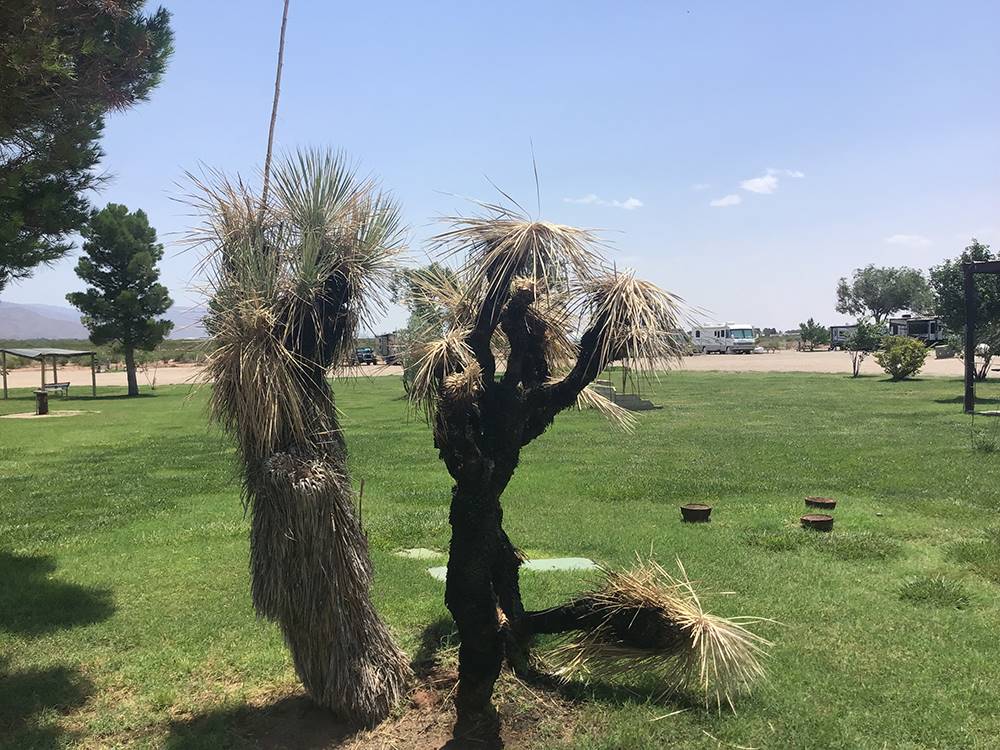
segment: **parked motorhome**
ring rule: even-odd
[[[856,324],[852,325],[830,326],[830,350],[834,350],[843,349],[849,337],[854,334],[857,328]]]
[[[691,336],[691,344],[695,351],[703,353],[722,353],[729,354],[740,353],[747,354],[752,353],[756,345],[753,325],[742,323],[719,323],[717,324],[705,324],[693,329]]]
[[[898,318],[890,318],[889,323],[889,334],[896,336],[908,336],[919,340],[930,346],[941,343],[945,340],[947,333],[938,317],[923,317],[904,315]]]
[[[400,363],[402,359],[399,344],[399,338],[396,332],[391,332],[378,335],[376,338],[376,345],[378,354],[386,364],[391,365]]]

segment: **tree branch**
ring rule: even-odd
[[[605,348],[602,334],[607,335],[607,328],[602,320],[594,320],[582,337],[578,356],[573,368],[564,378],[554,383],[543,383],[531,389],[527,397],[528,417],[522,438],[522,445],[526,445],[544,432],[559,412],[573,405],[581,392],[597,377],[607,364],[602,359],[601,353]]]
[[[546,324],[535,312],[531,306],[535,299],[535,292],[533,288],[525,287],[515,291],[502,316],[500,325],[510,344],[510,352],[505,373],[501,382],[504,386],[513,387],[520,383],[529,388],[545,383],[549,376],[548,364],[545,358],[544,343],[546,330]]]

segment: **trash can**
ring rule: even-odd
[[[45,415],[49,413],[48,404],[48,391],[43,389],[34,390],[36,402],[36,415]]]

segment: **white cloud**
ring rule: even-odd
[[[888,244],[896,245],[914,248],[925,247],[931,244],[931,240],[921,235],[903,234],[895,234],[888,237],[883,240]]]
[[[614,201],[610,202],[613,206],[622,208],[626,210],[633,210],[644,206],[642,201],[633,197],[628,197],[624,202]]]
[[[591,193],[578,198],[563,197],[563,201],[567,203],[586,205],[594,205],[614,207],[630,211],[643,207],[644,203],[640,200],[634,197],[629,197],[623,201],[615,200],[606,200],[601,198],[595,194]]]
[[[727,207],[740,204],[742,201],[742,197],[737,194],[730,194],[718,199],[712,200],[709,205],[713,207]]]
[[[599,197],[595,194],[591,193],[579,198],[572,198],[566,197],[563,199],[565,203],[581,204],[587,205],[592,204],[599,203],[600,201]]]
[[[766,174],[762,176],[741,181],[740,185],[744,190],[760,194],[771,194],[778,188],[778,177],[772,174]]]
[[[804,178],[804,173],[798,170],[778,169],[768,168],[764,174],[758,177],[747,179],[740,183],[741,188],[749,192],[761,194],[772,194],[777,190],[779,183],[779,177]]]
[[[710,189],[711,185],[707,183],[697,183],[691,186],[692,191],[701,192]]]

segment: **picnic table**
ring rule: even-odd
[[[71,384],[70,382],[58,382],[54,383],[46,383],[43,388],[48,392],[57,392],[62,396],[68,396],[68,390]]]

